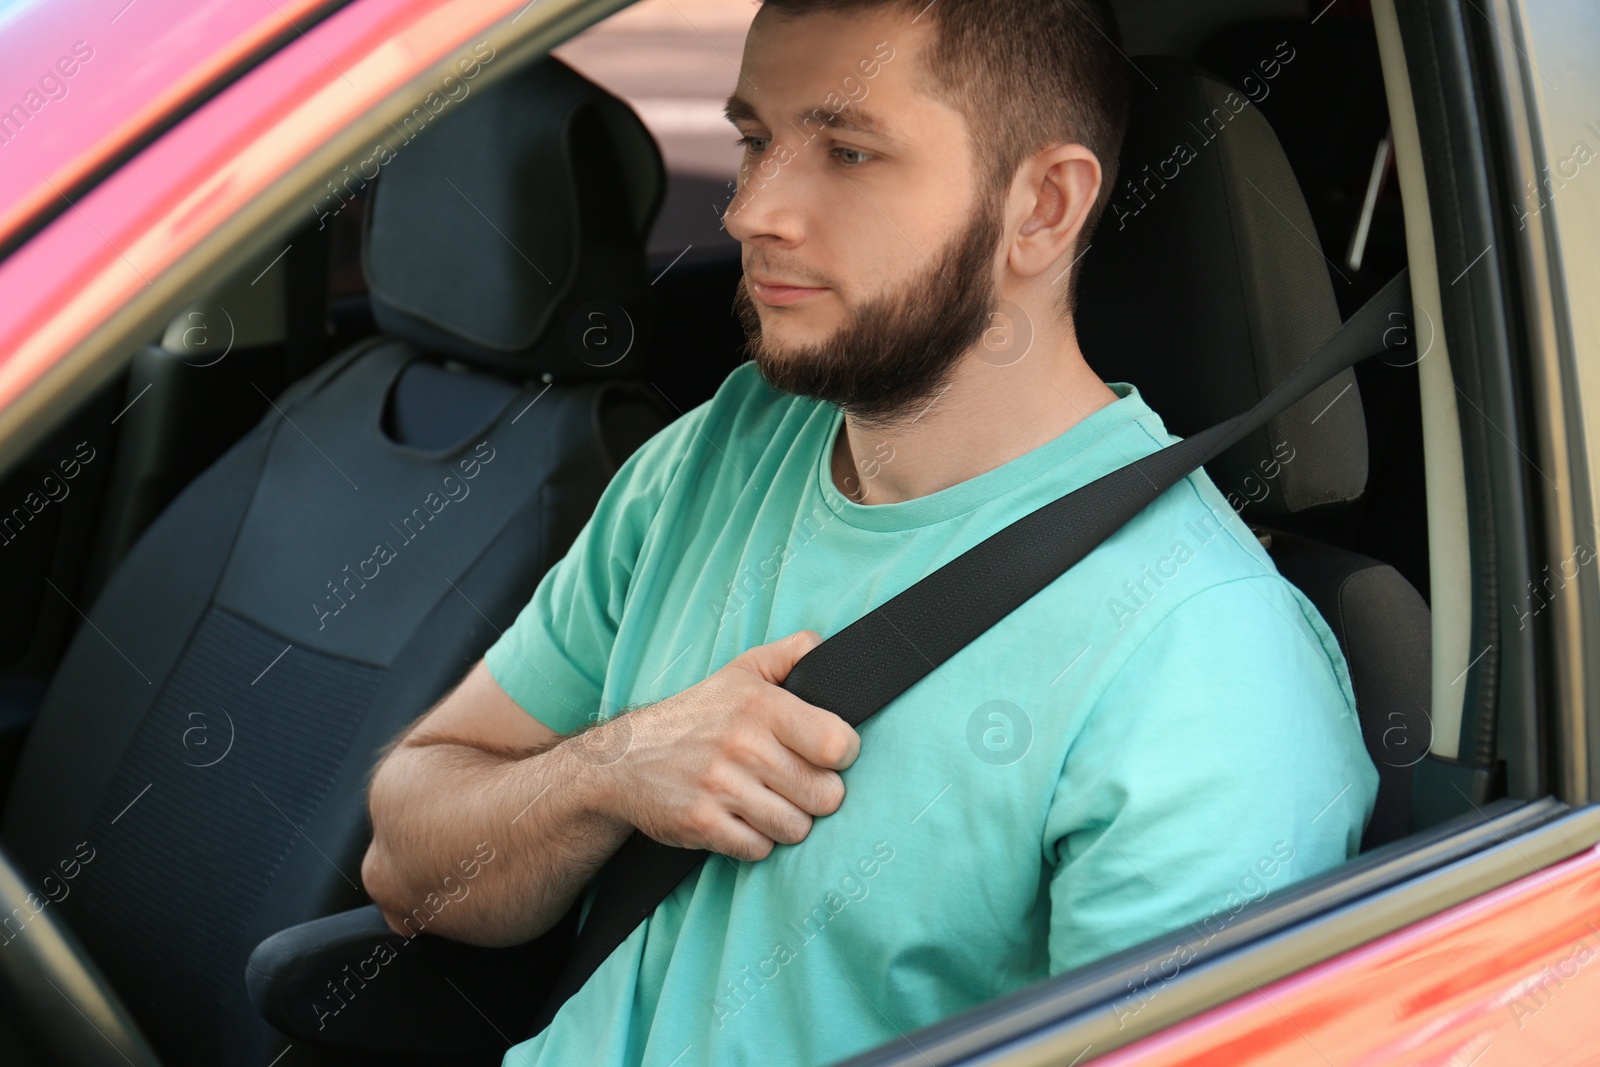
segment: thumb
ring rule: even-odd
[[[755,646],[734,660],[734,664],[754,672],[771,684],[780,685],[797,662],[813,649],[822,643],[821,635],[810,629],[799,631],[767,644]]]

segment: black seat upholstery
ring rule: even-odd
[[[1082,262],[1076,325],[1084,353],[1102,379],[1132,381],[1172,432],[1186,437],[1251,406],[1335,331],[1340,323],[1329,271],[1293,172],[1270,128],[1246,97],[1173,58],[1139,56],[1130,82],[1132,101],[1117,190]],[[1356,377],[1347,370],[1206,467],[1215,484],[1267,541],[1281,572],[1307,594],[1336,634],[1348,661],[1366,743],[1381,778],[1377,805],[1362,842],[1367,849],[1405,835],[1409,829],[1411,770],[1429,745],[1430,655],[1428,610],[1417,592],[1394,568],[1358,554],[1269,529],[1273,519],[1338,508],[1360,496],[1367,479],[1367,436]]]
[[[1362,840],[1364,850],[1403,837],[1410,831],[1412,768],[1424,758],[1431,740],[1427,711],[1431,697],[1431,632],[1429,608],[1417,591],[1392,567],[1365,556],[1282,531],[1271,531],[1269,549],[1281,573],[1310,597],[1333,630],[1347,659],[1367,747],[1380,776],[1374,812]]]
[[[526,604],[543,572],[566,551],[617,465],[667,419],[642,388],[623,380],[639,356],[632,329],[646,325],[645,240],[663,197],[664,173],[654,141],[627,106],[551,58],[474,94],[397,152],[375,187],[362,249],[380,333],[336,357],[278,397],[261,424],[193,482],[139,539],[91,609],[48,693],[5,809],[4,838],[22,866],[38,877],[76,856],[83,863],[55,913],[72,925],[168,1065],[267,1065],[286,1044],[252,1009],[243,983],[247,955],[260,940],[286,927],[365,902],[358,869],[368,839],[364,784],[379,749],[451,686]],[[318,1063],[316,1050],[297,1046],[289,1063]]]

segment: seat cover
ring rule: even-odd
[[[244,964],[254,944],[285,926],[363,902],[358,870],[368,834],[363,785],[379,748],[453,684],[529,599],[540,575],[573,539],[612,470],[595,431],[603,384],[551,390],[517,418],[540,390],[513,390],[499,416],[457,450],[425,457],[383,443],[375,422],[386,384],[416,352],[391,341],[329,368],[197,481],[153,525],[111,580],[66,656],[32,735],[6,811],[4,833],[24,869],[43,873],[84,850],[90,855],[58,905],[165,1059],[173,1063],[265,1063],[281,1048],[247,1002]]]
[[[564,554],[628,449],[666,423],[648,389],[613,379],[632,364],[588,351],[569,328],[594,301],[632,317],[647,294],[642,243],[662,199],[660,157],[637,115],[551,57],[478,92],[417,137],[385,169],[374,189],[366,257],[385,263],[379,320],[385,332],[352,347],[278,396],[260,424],[189,485],[139,539],[111,577],[64,656],[29,739],[5,809],[3,833],[20,866],[38,879],[75,859],[74,878],[42,885],[167,1064],[266,1067],[286,1043],[256,1015],[245,992],[245,961],[256,943],[283,928],[366,902],[358,874],[368,837],[365,784],[381,748],[452,686],[526,604],[547,568]],[[616,196],[569,196],[556,227],[532,209],[475,229],[407,224],[408,212],[451,193],[447,178],[466,188],[518,188],[530,171],[556,170],[548,188],[611,190]],[[506,240],[552,275],[553,297],[530,319],[525,291],[497,277]],[[443,314],[428,292],[442,263],[478,295],[475,325]],[[541,121],[496,125],[509,108],[539,113]],[[293,1064],[324,1062],[315,1048],[296,1046]]]

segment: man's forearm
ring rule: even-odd
[[[362,880],[392,926],[412,934],[425,926],[428,932],[482,945],[509,945],[529,940],[556,924],[594,873],[620,846],[633,827],[607,812],[607,768],[583,759],[562,742],[538,754],[498,753],[438,739],[421,744],[401,743],[376,770],[369,797],[375,836],[362,867]]]

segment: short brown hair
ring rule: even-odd
[[[856,14],[892,7],[933,21],[937,32],[928,56],[931,80],[918,87],[957,110],[967,122],[978,157],[981,196],[1001,196],[1026,158],[1052,144],[1081,143],[1095,153],[1104,172],[1099,194],[1086,219],[1076,247],[1083,250],[1112,196],[1128,110],[1128,61],[1122,51],[1120,28],[1107,0],[883,0],[764,0],[763,6],[789,16],[823,13]],[[1070,316],[1077,275],[1075,270],[1058,306],[1064,316]]]

